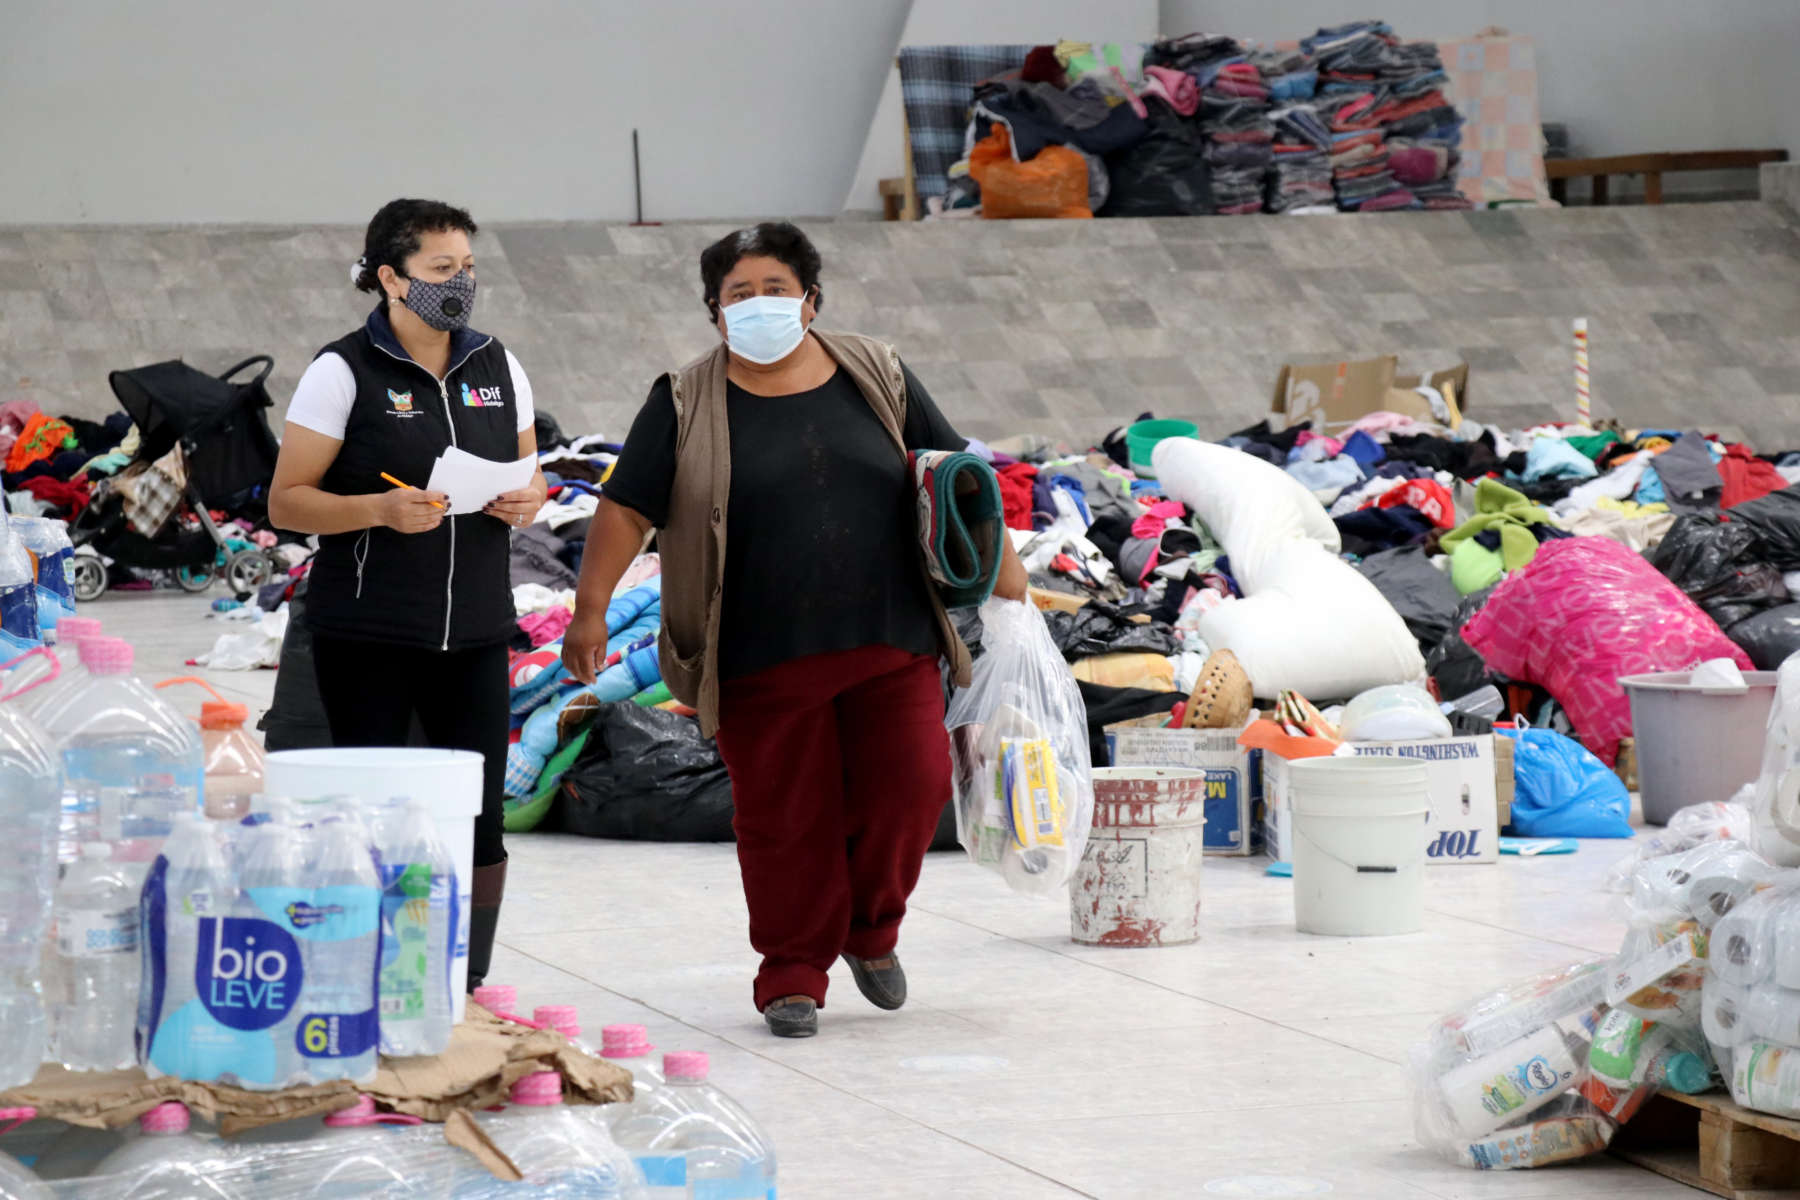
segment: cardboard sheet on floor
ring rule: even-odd
[[[1272,398],[1270,424],[1275,429],[1310,421],[1315,430],[1335,432],[1374,412],[1391,411],[1423,421],[1457,426],[1467,405],[1468,367],[1466,363],[1424,375],[1397,376],[1397,356],[1390,355],[1374,359],[1321,364],[1286,364],[1279,371]],[[1436,389],[1446,402],[1448,421],[1434,412],[1427,397],[1413,390],[1422,385]]]
[[[31,1106],[44,1116],[92,1128],[120,1128],[163,1101],[180,1100],[228,1134],[337,1110],[355,1103],[360,1092],[393,1110],[441,1123],[454,1112],[504,1103],[512,1084],[526,1074],[553,1069],[563,1074],[567,1104],[623,1103],[632,1097],[630,1072],[582,1050],[559,1033],[501,1020],[470,1002],[465,1021],[454,1029],[449,1048],[441,1055],[382,1059],[374,1081],[366,1085],[335,1081],[274,1092],[254,1092],[228,1086],[163,1077],[151,1079],[140,1069],[104,1073],[72,1072],[47,1064],[31,1083],[0,1094],[0,1106]]]

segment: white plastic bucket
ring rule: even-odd
[[[1429,768],[1422,760],[1325,756],[1290,763],[1294,836],[1293,865],[1296,925],[1300,932],[1332,936],[1386,935],[1416,932],[1423,928],[1425,849],[1423,830],[1429,811]]]
[[[1094,770],[1094,814],[1087,844],[1070,888],[1072,941],[1089,945],[1137,947],[1187,944],[1199,938],[1206,792],[1206,771],[1138,766]]]
[[[475,752],[408,748],[336,748],[276,752],[267,756],[263,789],[268,796],[301,799],[347,795],[372,804],[398,796],[427,800],[441,837],[452,853],[458,886],[458,920],[452,969],[453,1020],[463,1019],[468,962],[467,953],[473,865],[473,821],[482,808],[483,756]]]

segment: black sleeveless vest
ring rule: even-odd
[[[449,517],[431,533],[403,534],[384,527],[323,537],[308,582],[307,619],[316,632],[453,651],[508,640],[516,629],[509,574],[510,530],[485,512]],[[448,371],[441,381],[407,355],[393,335],[384,308],[377,307],[363,327],[319,351],[339,354],[350,366],[358,388],[339,454],[321,481],[322,490],[345,496],[391,491],[383,472],[423,489],[436,459],[450,446],[499,462],[518,458],[517,407],[505,351],[498,339],[467,329],[453,333]]]

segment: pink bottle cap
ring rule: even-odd
[[[59,645],[76,646],[85,638],[102,636],[102,624],[97,618],[67,617],[57,622],[56,629],[56,640]]]
[[[647,1057],[654,1049],[649,1040],[646,1027],[638,1024],[609,1025],[603,1028],[602,1056],[609,1059],[619,1059]]]
[[[374,1099],[362,1094],[352,1106],[329,1114],[324,1119],[324,1124],[331,1128],[358,1127],[376,1124],[378,1116]]]
[[[709,1055],[705,1052],[668,1052],[664,1057],[664,1075],[666,1079],[674,1081],[697,1082],[706,1082],[710,1070]]]
[[[86,639],[81,648],[84,663],[94,675],[112,676],[129,674],[134,661],[134,651],[129,643],[119,638]]]
[[[551,1106],[560,1104],[562,1100],[562,1081],[559,1073],[554,1071],[531,1073],[520,1078],[512,1087],[510,1097],[512,1104],[524,1106]]]
[[[577,1038],[581,1032],[577,1010],[574,1006],[562,1005],[540,1005],[533,1010],[533,1020],[542,1027],[556,1031],[571,1039]]]
[[[489,1012],[496,1015],[514,1015],[517,1004],[517,988],[511,985],[479,985],[471,994],[471,999]]]
[[[190,1114],[186,1105],[178,1101],[169,1101],[157,1105],[140,1116],[139,1120],[141,1129],[147,1133],[184,1133],[190,1128]]]

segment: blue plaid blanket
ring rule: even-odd
[[[921,201],[946,192],[948,168],[962,157],[974,87],[988,79],[1021,69],[1031,45],[945,45],[904,47],[899,54],[902,95],[908,125],[916,191]]]

